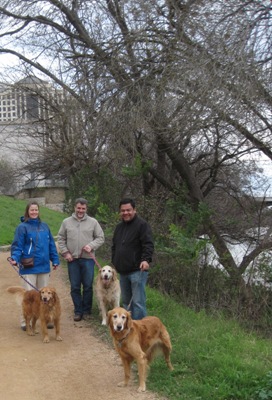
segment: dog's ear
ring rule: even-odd
[[[117,279],[117,272],[114,267],[113,269],[112,267],[113,281],[116,281]]]
[[[126,326],[129,330],[132,326],[132,320],[131,313],[130,311],[126,311]]]
[[[111,326],[112,314],[112,310],[111,310],[107,312],[107,318],[106,322],[108,326]]]

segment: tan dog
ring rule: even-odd
[[[60,320],[61,310],[59,298],[54,288],[46,287],[41,288],[39,291],[35,290],[30,290],[28,291],[19,286],[13,286],[6,289],[10,293],[19,295],[23,313],[26,323],[26,331],[28,335],[32,336],[36,333],[36,322],[40,317],[41,328],[43,340],[44,343],[49,343],[49,339],[47,325],[49,323],[54,323],[56,336],[56,341],[62,341],[60,334]]]
[[[125,378],[118,386],[127,386],[130,378],[131,368],[132,361],[136,360],[138,369],[139,381],[139,385],[138,392],[144,392],[146,389],[146,382],[148,365],[159,350],[163,353],[166,363],[169,369],[174,370],[170,360],[170,353],[172,348],[169,334],[160,319],[154,316],[146,317],[141,320],[132,320],[130,313],[123,308],[119,307],[108,312],[108,323],[115,348],[119,354],[123,363]]]
[[[116,270],[112,267],[107,265],[100,269],[98,274],[96,278],[94,289],[97,301],[98,307],[100,311],[102,318],[102,325],[107,325],[107,311],[115,307],[119,307],[120,303],[120,297],[121,293],[119,280],[118,279]]]

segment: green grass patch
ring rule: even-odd
[[[0,245],[7,245],[11,244],[13,239],[15,230],[17,226],[20,222],[20,217],[24,215],[25,208],[27,204],[27,201],[14,199],[8,196],[0,196]],[[40,206],[40,219],[48,224],[54,237],[58,233],[61,223],[67,215],[63,213],[45,208],[47,207]]]
[[[213,318],[208,316],[203,312],[197,313],[178,304],[154,290],[148,289],[147,293],[149,314],[159,316],[167,327],[171,337],[173,346],[172,357],[172,362],[175,369],[172,373],[168,371],[162,359],[158,359],[151,366],[148,382],[149,389],[156,390],[170,399],[177,400],[181,399],[185,400],[212,399],[220,400],[257,399],[272,399],[272,397],[259,397],[263,394],[267,395],[269,390],[269,375],[272,368],[271,361],[271,340],[265,340],[243,330],[236,321],[228,320],[219,317]]]

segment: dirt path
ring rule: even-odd
[[[49,400],[72,400],[76,399],[83,400],[93,398],[97,400],[119,400],[123,398],[127,400],[143,399],[154,400],[160,398],[149,391],[142,394],[137,393],[137,384],[134,380],[128,388],[120,388],[115,384],[123,379],[123,370],[118,357],[114,349],[94,336],[90,322],[74,323],[72,317],[73,309],[68,287],[66,272],[62,269],[52,272],[50,284],[56,288],[61,301],[62,310],[61,327],[61,334],[63,342],[54,341],[54,331],[50,330],[50,344],[43,344],[39,334],[34,337],[30,337],[24,332],[20,330],[19,323],[20,308],[16,303],[14,296],[6,292],[6,287],[14,285],[22,285],[22,280],[6,260],[10,253],[0,252],[0,273],[1,279],[0,306],[0,398],[6,400]]]

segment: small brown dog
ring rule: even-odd
[[[127,386],[130,378],[131,368],[131,364],[135,359],[138,367],[139,383],[138,393],[146,391],[146,382],[148,365],[152,360],[158,351],[163,353],[166,363],[169,369],[174,370],[170,360],[170,353],[172,349],[170,338],[166,328],[160,320],[160,319],[154,316],[146,317],[141,320],[132,320],[130,313],[123,308],[119,307],[108,312],[108,323],[115,348],[119,354],[123,363],[125,378],[118,386]]]
[[[44,343],[49,343],[47,324],[53,322],[55,327],[56,339],[58,341],[62,341],[60,334],[60,320],[61,310],[59,298],[54,288],[46,287],[41,288],[39,291],[35,290],[30,290],[28,291],[19,286],[13,286],[6,289],[10,293],[19,295],[23,313],[26,323],[26,331],[28,335],[33,336],[36,332],[36,322],[40,317],[41,328],[43,340]]]
[[[119,307],[120,303],[120,298],[121,294],[120,283],[118,279],[116,270],[112,267],[107,265],[100,269],[96,278],[94,289],[97,301],[98,307],[100,311],[102,318],[102,325],[107,325],[107,311],[115,307]]]

